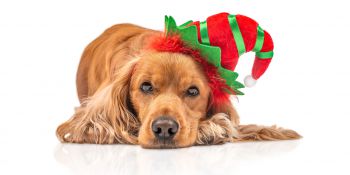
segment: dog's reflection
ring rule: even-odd
[[[298,144],[298,140],[293,141],[233,143],[223,145],[211,146],[197,146],[188,148],[168,150],[151,150],[143,149],[139,146],[127,145],[101,145],[59,144],[55,152],[55,156],[56,160],[72,170],[74,174],[95,175],[121,175],[126,174],[130,175],[137,174],[148,174],[152,175],[159,174],[189,174],[193,175],[198,174],[227,174],[228,169],[232,175],[237,170],[242,162],[274,156],[288,152],[294,149]]]

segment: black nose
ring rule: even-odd
[[[161,117],[157,119],[152,123],[152,130],[156,138],[164,140],[172,139],[175,134],[177,133],[178,129],[178,123],[174,120],[169,117]]]

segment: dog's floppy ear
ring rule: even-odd
[[[117,143],[128,143],[137,144],[137,134],[140,123],[135,115],[133,114],[128,101],[129,95],[129,84],[133,69],[136,64],[138,59],[136,57],[135,59],[125,64],[116,74],[115,80],[114,78],[112,82],[106,82],[102,87],[98,89],[96,93],[85,101],[76,111],[73,117],[58,127],[56,133],[61,142],[88,143],[98,143],[102,144]]]
[[[207,118],[211,118],[213,116],[218,113],[222,113],[226,114],[233,123],[233,124],[238,125],[239,123],[239,118],[238,114],[235,109],[228,96],[227,96],[217,99],[214,100],[213,94],[212,93],[209,97],[208,110],[207,114]]]

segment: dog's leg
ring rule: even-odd
[[[132,117],[130,116],[126,116],[131,119],[129,119],[128,124],[123,124],[120,118],[123,116],[114,116],[109,113],[118,114],[114,111],[110,112],[105,110],[104,108],[94,104],[87,105],[77,108],[75,113],[70,119],[59,126],[56,131],[57,136],[61,142],[76,143],[83,143],[106,144],[122,143],[133,144],[137,144],[137,136],[135,136],[137,125],[131,121]]]
[[[118,142],[115,138],[114,129],[109,123],[108,119],[102,116],[87,114],[88,110],[85,106],[76,108],[76,111],[72,118],[60,125],[57,129],[56,134],[61,142],[76,143],[89,143],[110,144]]]
[[[57,136],[61,142],[72,143],[86,143],[103,144],[126,143],[137,144],[137,137],[131,134],[119,127],[112,123],[116,122],[111,120],[103,111],[92,111],[95,109],[89,109],[85,106],[77,108],[75,113],[72,118],[62,124],[57,128],[56,133]]]
[[[238,133],[236,128],[233,123],[234,122],[231,122],[228,115],[224,113],[217,113],[209,119],[201,122],[199,125],[199,129],[196,144],[202,145],[207,144],[221,144],[227,142],[231,142],[235,139],[237,139],[239,134]]]

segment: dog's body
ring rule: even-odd
[[[205,70],[197,60],[186,54],[162,51],[150,48],[154,39],[162,35],[162,32],[147,29],[130,24],[119,24],[111,27],[90,44],[86,48],[81,59],[77,75],[77,86],[78,94],[81,105],[71,119],[59,126],[57,130],[57,136],[63,142],[111,144],[118,143],[139,144],[147,148],[187,147],[196,144],[217,144],[231,141],[254,140],[270,140],[295,139],[300,137],[295,131],[272,127],[267,127],[252,125],[239,125],[239,118],[230,101],[226,99],[218,106],[211,106],[212,94],[208,79],[205,75],[210,67]]]

